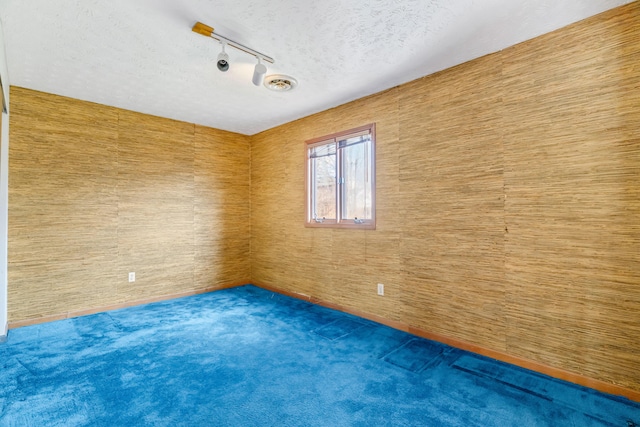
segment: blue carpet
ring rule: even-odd
[[[640,404],[601,393],[397,331],[369,321],[249,286],[11,330],[6,343],[0,345],[0,426],[410,426],[609,426],[626,427],[640,424]]]
[[[428,364],[436,359],[436,357],[442,353],[444,347],[437,343],[422,339],[412,339],[384,357],[385,361],[389,362],[413,372],[417,372],[425,368]]]
[[[353,332],[358,328],[363,327],[363,323],[357,321],[349,318],[343,318],[334,321],[317,329],[315,333],[328,339],[333,340],[343,337]]]

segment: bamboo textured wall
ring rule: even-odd
[[[536,39],[376,95],[262,133],[252,138],[252,281],[309,296],[356,311],[368,313],[479,346],[640,391],[640,66],[640,2],[634,2]],[[376,121],[377,139],[377,229],[373,231],[304,228],[304,140]],[[385,297],[376,296],[376,283],[385,283]]]
[[[250,203],[247,197],[250,187],[250,148],[249,137],[24,89],[11,87],[9,209],[9,320],[14,322],[163,296],[248,282],[250,277]],[[136,282],[128,283],[128,272],[136,272]]]

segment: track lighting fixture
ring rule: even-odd
[[[253,76],[252,81],[255,86],[260,86],[267,71],[267,67],[263,64],[260,62],[260,58],[258,56],[257,58],[258,62],[255,67]]]
[[[225,72],[229,69],[229,57],[227,53],[225,51],[225,47],[226,43],[222,41],[221,46],[222,44],[222,50],[217,59],[217,67],[220,71]]]
[[[222,52],[218,55],[217,62],[217,67],[220,71],[225,72],[229,69],[229,56],[225,51],[225,47],[229,46],[253,56],[257,59],[258,62],[255,67],[252,79],[253,85],[260,86],[263,82],[264,77],[267,71],[267,67],[261,61],[267,62],[272,64],[274,63],[274,59],[268,56],[214,32],[213,28],[199,22],[198,22],[192,27],[192,31],[205,36],[218,40],[222,45]]]

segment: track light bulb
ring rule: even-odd
[[[223,42],[222,47],[222,52],[218,55],[217,62],[217,67],[220,71],[225,72],[229,69],[229,57],[227,53],[226,55],[225,49],[225,45]]]
[[[259,59],[258,60],[258,64],[255,65],[252,81],[254,85],[259,86],[261,85],[264,77],[267,71],[267,67],[263,64],[261,63]]]

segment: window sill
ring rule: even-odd
[[[353,223],[346,223],[348,222],[340,223],[331,222],[329,223],[325,222],[321,223],[315,222],[305,222],[305,227],[310,228],[322,228],[345,229],[356,229],[375,230],[376,226],[375,222],[367,222],[359,224]]]

